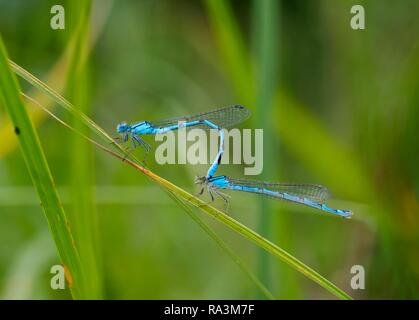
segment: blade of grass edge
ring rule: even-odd
[[[6,51],[0,34],[0,91],[4,105],[14,125],[16,134],[18,135],[19,145],[27,167],[39,197],[41,205],[46,217],[53,237],[66,272],[66,277],[73,297],[77,299],[84,296],[84,286],[83,275],[80,262],[79,257],[67,219],[56,189],[54,183],[48,164],[38,137],[21,99],[19,85],[15,76],[10,69]]]
[[[57,104],[65,109],[69,112],[78,117],[100,137],[108,142],[114,142],[110,135],[108,135],[105,131],[86,115],[74,106],[61,95],[54,90],[46,84],[23,68],[18,65],[9,59],[10,66],[13,71],[32,85],[39,90],[43,92],[54,100]],[[118,145],[115,146],[122,152],[127,153]]]

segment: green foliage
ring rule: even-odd
[[[98,262],[100,251],[98,232],[97,211],[94,202],[94,168],[93,155],[90,144],[77,135],[73,135],[71,142],[73,158],[68,159],[69,176],[72,186],[72,207],[70,211],[69,218],[74,228],[74,233],[82,264],[87,276],[89,295],[89,299],[98,299],[102,297],[102,272]],[[89,44],[89,22],[91,1],[81,1],[74,4],[74,11],[77,12],[78,21],[73,45],[70,51],[70,65],[66,93],[70,100],[85,114],[90,113],[89,66],[88,62]],[[75,129],[89,135],[87,128],[77,116],[70,121]]]
[[[67,218],[58,195],[53,179],[38,137],[31,121],[26,111],[21,99],[19,86],[15,76],[10,69],[6,51],[4,47],[2,39],[0,37],[0,86],[2,101],[14,125],[14,130],[18,138],[21,150],[34,185],[39,197],[41,205],[47,219],[52,235],[54,239],[63,264],[66,271],[66,277],[75,298],[83,298],[86,290],[79,255],[74,243],[74,239],[67,221]]]
[[[333,194],[330,205],[355,211],[352,221],[337,219],[303,207],[266,199],[262,208],[259,197],[235,193],[232,197],[229,220],[222,223],[206,211],[194,209],[178,195],[173,196],[177,205],[168,197],[166,187],[158,187],[147,178],[92,147],[86,140],[68,132],[32,101],[25,106],[45,150],[74,238],[82,239],[80,266],[89,276],[75,297],[136,298],[254,299],[260,291],[266,297],[327,299],[333,296],[269,253],[265,254],[267,268],[261,268],[260,252],[267,252],[241,233],[230,231],[239,222],[302,261],[357,299],[396,298],[417,298],[419,229],[418,111],[419,55],[417,32],[419,3],[415,0],[401,2],[365,0],[366,29],[354,31],[349,26],[351,1],[250,1],[206,0],[202,2],[93,1],[88,21],[82,10],[90,1],[61,1],[66,10],[66,30],[50,30],[49,24],[51,0],[36,1],[0,1],[0,31],[12,60],[11,68],[30,83],[21,82],[22,91],[82,133],[118,155],[126,156],[120,146],[111,144],[116,124],[121,121],[153,120],[202,111],[234,103],[242,103],[254,111],[245,128],[264,128],[264,180],[317,183],[327,186]],[[22,139],[14,133],[14,125],[1,102],[0,107],[0,242],[8,244],[0,252],[0,297],[66,299],[68,293],[49,289],[49,267],[61,260],[51,250],[54,242],[46,237],[48,229],[19,148]],[[190,193],[194,193],[193,176],[204,172],[206,166],[178,165],[158,165],[150,155],[147,160],[148,169]],[[366,289],[355,291],[350,286],[352,265],[363,265],[366,271]],[[240,177],[243,169],[238,165],[223,165],[219,173]],[[20,275],[25,275],[25,285],[15,286]],[[62,94],[74,103],[74,107],[50,88]],[[141,160],[144,156],[138,148],[133,154]],[[265,220],[267,228],[260,229],[260,220]],[[75,206],[79,215],[72,220]],[[19,66],[31,71],[36,79]],[[82,181],[78,190],[75,179]]]
[[[201,199],[194,196],[181,188],[140,165],[137,159],[131,160],[132,156],[127,157],[126,153],[119,154],[92,140],[90,141],[104,151],[138,170],[149,178],[163,187],[175,196],[180,198],[205,212],[231,229],[251,241],[271,254],[277,257],[310,279],[316,282],[336,296],[342,299],[351,299],[351,297],[331,282],[310,268],[287,252],[249,228],[237,221],[225,213],[209,205]],[[79,119],[87,125],[93,125],[98,131],[104,140],[109,139],[109,135],[97,124],[80,110],[76,108],[51,88],[22,68],[11,62],[11,64],[14,68],[24,79],[33,84],[37,84],[46,93],[52,96],[57,103],[65,109],[69,110]],[[208,233],[214,238],[214,235],[208,230],[204,230]],[[118,145],[119,149],[123,149]]]

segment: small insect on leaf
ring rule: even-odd
[[[19,127],[16,126],[14,129],[15,134],[18,135],[20,134],[20,130]]]

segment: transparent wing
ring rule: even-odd
[[[159,121],[152,122],[153,126],[158,128],[170,126],[176,124],[180,121],[183,121],[187,122],[197,120],[207,120],[220,127],[225,128],[231,127],[246,120],[250,115],[250,110],[240,105],[234,105],[232,106],[226,107],[202,113],[194,115],[172,118]],[[201,125],[194,126],[194,128],[209,129],[207,125],[203,124]]]
[[[240,186],[244,186],[268,189],[272,191],[275,191],[292,195],[303,198],[306,198],[316,202],[321,203],[327,200],[330,196],[329,190],[325,187],[320,185],[308,184],[277,183],[262,182],[262,181],[243,179],[236,179],[228,178],[229,183],[233,185]]]

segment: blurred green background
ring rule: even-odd
[[[229,214],[274,242],[358,299],[395,298],[419,298],[419,235],[418,231],[419,149],[419,2],[414,0],[394,1],[273,0],[251,1],[104,1],[16,1],[0,0],[0,31],[11,59],[56,89],[113,135],[119,121],[152,120],[204,111],[240,102],[254,112],[243,128],[264,128],[264,172],[257,179],[325,184],[333,193],[332,206],[355,211],[353,220],[341,219],[299,206],[263,199],[247,194],[233,194]],[[51,169],[80,246],[92,279],[91,297],[117,299],[239,299],[262,298],[255,285],[203,230],[158,187],[132,169],[96,150],[39,110],[30,109]],[[0,105],[0,298],[58,299],[71,297],[69,291],[50,290],[51,265],[60,263],[44,217],[4,109]],[[275,295],[279,299],[332,299],[332,295],[300,274],[200,212],[201,217],[221,236]],[[158,165],[151,154],[147,162],[151,170],[192,192],[196,192],[193,177],[204,172],[207,166],[177,165]],[[362,3],[366,13],[366,30],[350,29],[351,6]],[[53,4],[62,4],[66,11],[65,30],[52,30],[50,9]],[[353,290],[350,285],[352,265],[365,267],[365,290]],[[237,177],[243,176],[243,166],[226,164],[219,172]],[[40,101],[54,109],[54,104],[41,96]],[[78,127],[76,120],[65,114],[66,121]],[[28,85],[21,82],[24,90],[36,96]],[[140,159],[144,152],[138,149],[134,152]],[[148,139],[155,149],[158,144]]]

